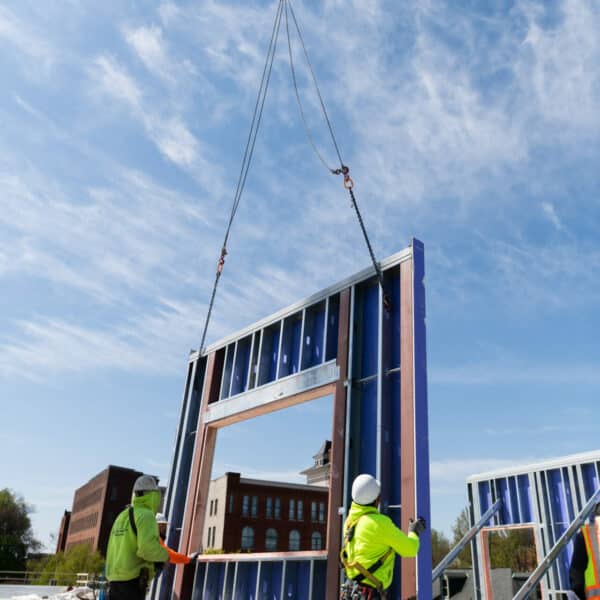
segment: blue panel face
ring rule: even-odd
[[[237,350],[235,354],[235,363],[233,371],[233,375],[231,385],[231,396],[244,392],[246,388],[246,384],[248,375],[250,356],[251,336],[238,341],[237,346]]]
[[[325,317],[325,303],[321,303],[317,305],[309,308],[306,311],[303,340],[302,341],[302,370],[323,363],[323,348]]]
[[[533,508],[531,490],[528,475],[519,475],[517,479],[519,491],[520,505],[520,510],[522,522],[533,522]]]
[[[231,378],[233,367],[235,344],[230,344],[227,348],[227,354],[223,371],[221,394],[220,397],[221,399],[229,397],[229,389],[231,381]]]
[[[281,347],[281,354],[279,362],[279,370],[277,378],[282,378],[298,371],[298,363],[300,348],[300,340],[302,321],[301,314],[297,314],[285,319],[284,323],[283,336]]]
[[[487,480],[479,483],[478,486],[480,506],[480,511],[482,515],[492,506],[491,495],[490,484]]]
[[[517,482],[515,476],[508,477],[509,491],[510,502],[512,523],[516,524],[524,522],[520,514],[518,498],[517,489]]]
[[[202,593],[204,581],[205,573],[207,566],[205,563],[197,563],[195,573],[193,587],[192,596],[192,600],[198,600],[202,598]]]
[[[326,594],[326,571],[327,565],[326,561],[315,561],[314,566],[313,587],[311,600],[325,600]]]
[[[238,565],[237,579],[235,589],[234,598],[244,598],[250,600],[254,600],[256,591],[257,563],[253,562],[248,563],[244,562],[240,562]]]
[[[377,285],[370,285],[362,288],[362,310],[358,317],[362,323],[362,334],[360,370],[357,374],[360,379],[377,373],[378,347],[378,327],[379,305],[379,289]]]
[[[325,361],[328,361],[337,358],[338,340],[339,307],[339,294],[330,298],[327,323],[327,344],[325,356]]]
[[[496,484],[499,496],[502,500],[502,504],[501,508],[500,513],[501,524],[512,524],[512,518],[510,512],[510,499],[507,478],[501,478],[496,480]]]
[[[259,586],[259,593],[258,598],[267,598],[270,600],[275,600],[280,598],[281,588],[281,579],[283,567],[282,562],[262,562]]]
[[[593,494],[599,487],[595,464],[593,463],[582,464],[582,472],[585,494],[586,496],[585,501],[589,500]]]
[[[202,598],[202,600],[219,600],[222,596],[222,592],[224,583],[225,569],[225,563],[208,563],[208,572],[206,577],[205,594]]]
[[[258,385],[263,385],[275,380],[278,361],[278,357],[280,330],[280,326],[274,326],[264,329],[263,334],[261,353],[259,359],[259,366]]]

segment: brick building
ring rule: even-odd
[[[57,542],[56,553],[66,550],[66,542],[69,526],[70,521],[71,513],[70,511],[65,510],[63,516],[61,520]]]
[[[93,550],[98,550],[105,556],[111,528],[115,518],[131,501],[132,491],[134,482],[142,473],[136,470],[110,465],[85,484],[75,491],[70,519],[67,524],[64,544],[64,549],[68,550],[79,544],[89,543]],[[61,534],[58,539],[60,544],[63,531],[63,523],[61,523]]]
[[[320,550],[326,547],[326,518],[329,489],[321,485],[295,484],[242,478],[239,473],[227,473],[221,477],[210,482],[202,542],[203,550],[217,549],[227,552],[245,551],[258,552],[309,550]]]

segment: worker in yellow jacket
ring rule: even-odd
[[[421,518],[410,522],[408,535],[401,531],[388,516],[381,514],[378,509],[381,489],[380,483],[371,475],[361,474],[354,481],[352,487],[352,504],[344,525],[344,544],[340,557],[348,580],[342,587],[342,599],[378,600],[386,598],[387,591],[392,583],[396,553],[404,557],[416,557],[419,547],[419,536],[425,528],[425,521]]]

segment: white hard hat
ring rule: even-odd
[[[381,487],[379,481],[369,474],[360,474],[355,479],[352,485],[352,498],[355,503],[362,505],[368,505],[373,503],[380,495]]]
[[[159,490],[158,484],[154,476],[148,475],[142,475],[136,479],[133,488],[134,493],[142,492],[157,491]]]
[[[156,516],[156,520],[158,524],[165,523],[165,524],[168,523],[168,522],[165,515],[162,513],[157,513]]]

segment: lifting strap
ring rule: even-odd
[[[227,245],[233,222],[236,215],[246,182],[260,126],[272,70],[282,18],[285,17],[290,66],[297,101],[304,126],[311,145],[319,159],[333,175],[343,175],[343,186],[349,193],[351,204],[355,212],[382,292],[383,305],[388,314],[391,310],[391,300],[385,290],[383,273],[380,265],[375,256],[353,189],[354,183],[350,175],[349,167],[343,162],[340,150],[318,84],[295,13],[290,0],[279,0],[271,36],[247,141],[230,214],[215,273],[215,277],[198,353],[203,354],[205,350],[204,346],[214,304],[217,289],[225,264],[225,258],[228,254]],[[298,89],[290,35],[289,19],[291,15],[317,93],[324,118],[327,124],[331,139],[339,161],[340,168],[329,168],[315,144],[307,124]]]
[[[393,551],[391,547],[376,561],[367,568],[357,561],[349,562],[346,547],[353,539],[356,526],[363,514],[358,517],[354,522],[350,523],[346,529],[344,537],[344,545],[340,554],[340,560],[346,572],[350,569],[355,569],[359,571],[359,575],[355,576],[352,580],[358,583],[368,580],[377,590],[381,595],[384,592],[382,583],[374,574],[385,562]]]

